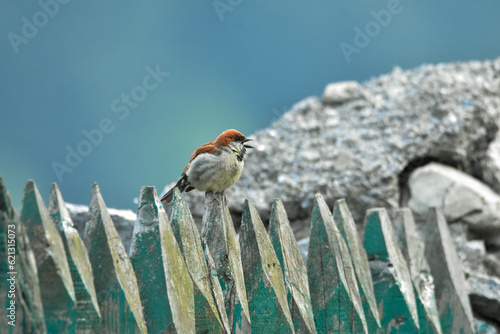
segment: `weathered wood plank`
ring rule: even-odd
[[[418,316],[414,292],[408,267],[398,246],[391,222],[384,208],[368,209],[365,219],[365,225],[364,246],[367,253],[370,264],[379,313],[381,317],[382,333],[417,333],[419,329]]]
[[[403,255],[409,266],[411,277],[415,291],[419,319],[420,333],[436,333],[441,334],[442,332],[438,313],[435,298],[433,278],[427,261],[424,255],[424,243],[419,235],[410,209],[405,208],[397,210],[394,223],[396,227],[398,245]]]
[[[450,235],[446,220],[443,214],[439,208],[431,208],[429,212],[427,223],[425,254],[430,267],[432,276],[434,277],[435,295],[443,333],[475,333],[474,321],[468,295],[465,278],[461,263]]]
[[[76,298],[76,333],[90,333],[99,331],[100,328],[101,318],[94,285],[92,269],[87,250],[78,232],[74,227],[72,220],[66,207],[59,189],[55,183],[51,187],[49,206],[49,214],[56,228],[60,234],[63,242],[74,286]]]
[[[0,284],[0,301],[4,306],[0,312],[0,327],[2,333],[47,333],[43,309],[35,257],[29,244],[29,240],[16,212],[11,203],[11,198],[0,176],[0,258],[1,270],[0,277],[1,281],[7,284]],[[13,282],[15,291],[11,291]]]
[[[244,200],[242,222],[240,233],[240,246],[242,250],[242,259],[250,316],[252,324],[252,333],[294,333],[293,321],[287,301],[287,293],[284,286],[283,276],[280,264],[268,235],[256,209],[251,200]]]
[[[19,224],[17,229],[16,252],[16,264],[18,268],[17,275],[18,283],[18,292],[16,297],[21,305],[16,315],[18,326],[22,333],[47,333],[47,328],[43,306],[38,275],[35,256],[29,243],[29,238],[23,225]]]
[[[195,329],[194,304],[193,286],[182,255],[172,231],[168,217],[154,187],[142,187],[139,200],[137,215],[138,219],[135,224],[130,254],[130,258],[136,274],[146,323],[150,333],[160,333],[164,331],[170,333],[192,333]]]
[[[84,242],[87,248],[94,276],[94,282],[101,314],[103,320],[101,329],[102,333],[134,333],[138,331],[142,333],[147,333],[136,277],[132,265],[109,214],[97,184],[94,182],[89,209],[89,217],[85,227]]]
[[[163,266],[163,256],[162,251],[158,217],[163,210],[163,206],[156,203],[156,191],[154,187],[142,187],[139,198],[139,204],[137,212],[137,220],[135,223],[129,257],[135,272],[137,280],[146,323],[149,332],[154,333],[160,333],[170,325],[174,327],[172,314],[169,301],[165,273]]]
[[[195,320],[197,333],[219,333],[230,332],[230,329],[224,303],[224,298],[212,257],[208,248],[203,250],[200,237],[196,225],[187,205],[181,198],[179,190],[175,188],[171,214],[171,219],[172,229],[185,260],[187,268],[191,276],[193,282],[195,306]]]
[[[167,217],[166,212],[159,214],[159,223],[161,239],[163,264],[166,276],[167,290],[171,292],[168,296],[171,307],[174,323],[178,333],[193,333],[195,330],[195,309],[193,285],[181,251],[178,245],[174,234],[171,227],[171,224]],[[159,200],[157,197],[155,200]]]
[[[71,275],[62,239],[50,218],[47,210],[34,181],[30,180],[25,187],[20,219],[26,230],[36,260],[41,294],[47,330],[50,333],[74,333],[76,321],[76,298]]]
[[[344,199],[340,199],[335,202],[333,213],[333,218],[349,250],[360,289],[360,294],[363,304],[364,311],[368,327],[370,333],[377,331],[381,326],[373,285],[373,283],[367,255],[359,237],[355,222],[347,205]]]
[[[269,228],[269,235],[281,267],[283,274],[289,307],[291,312],[295,331],[298,333],[316,333],[308,283],[307,268],[303,261],[301,253],[291,227],[283,204],[280,199],[275,199],[271,209],[270,223]]]
[[[226,311],[228,317],[229,325],[233,333],[250,333],[250,319],[242,265],[240,247],[230,214],[225,199],[224,194],[210,192],[206,192],[205,197],[205,207],[203,219],[202,238],[202,243],[204,248],[208,248],[215,258],[213,258],[219,282],[223,292]]]
[[[317,333],[363,333],[367,333],[367,326],[357,281],[348,249],[335,223],[326,203],[320,194],[316,194],[313,206],[311,233],[307,265],[309,286]]]

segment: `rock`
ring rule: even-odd
[[[486,269],[488,274],[500,278],[500,252],[495,252],[497,253],[487,254],[486,255],[484,259],[484,265]]]
[[[241,216],[244,198],[252,199],[264,221],[268,221],[271,203],[277,197],[282,199],[294,231],[298,231],[295,225],[307,221],[300,229],[308,231],[314,193],[319,192],[325,195],[326,202],[331,207],[336,199],[345,198],[356,222],[360,225],[367,209],[373,207],[398,208],[409,173],[428,161],[437,161],[454,166],[473,176],[481,177],[488,145],[495,138],[500,120],[500,90],[496,89],[500,72],[500,58],[493,61],[425,65],[406,72],[397,68],[390,74],[380,76],[362,84],[348,83],[335,84],[326,89],[323,101],[314,97],[302,100],[268,128],[248,137],[255,138],[255,149],[249,151],[240,180],[226,192],[233,217]],[[202,193],[194,191],[183,195],[196,219],[201,220],[204,200]],[[479,220],[473,224],[481,225],[487,223]]]
[[[483,240],[469,240],[469,232],[466,224],[461,222],[457,222],[453,224],[448,225],[451,237],[456,248],[457,253],[462,263],[464,271],[467,275],[475,273],[488,274],[488,271],[485,265],[485,261],[487,256],[485,244]]]
[[[500,133],[498,133],[495,139],[490,145],[482,162],[482,177],[484,181],[492,187],[496,192],[500,194]],[[498,89],[500,90],[500,86]]]
[[[322,100],[323,104],[332,106],[339,105],[352,100],[363,98],[364,95],[361,87],[358,82],[354,81],[348,81],[344,82],[332,83],[327,85],[324,91]]]
[[[468,229],[466,224],[461,222],[456,222],[450,225],[448,225],[452,239],[453,239],[454,243],[457,248],[464,247],[465,243],[467,243],[468,239],[468,233],[469,235]]]
[[[486,260],[489,254],[487,253],[485,244],[483,240],[469,240],[469,233],[466,224],[458,222],[450,225],[448,225],[451,237],[456,248],[457,253],[462,263],[463,269],[467,277],[471,274],[478,273],[488,275],[488,270],[486,266]]]
[[[498,322],[500,321],[500,279],[493,277],[480,274],[474,274],[469,276],[468,280],[469,288],[469,296],[474,313],[491,320]]]
[[[451,167],[436,163],[431,163],[414,171],[411,175],[408,184],[411,195],[408,205],[418,217],[425,216],[430,207],[441,207],[449,224],[459,221],[465,223],[474,234],[485,239],[488,247],[493,249],[500,248],[500,196],[483,183],[466,174]]]
[[[461,247],[457,245],[457,252],[461,260],[466,275],[470,275],[472,274],[479,273],[487,275],[487,272],[483,262],[485,258],[486,254],[485,244],[483,240],[475,240],[464,243]]]
[[[136,214],[130,210],[111,209],[108,209],[109,214],[128,254],[131,245],[133,229],[136,219]],[[85,205],[66,203],[66,207],[68,210],[75,227],[83,239],[85,226],[87,221],[89,207]]]

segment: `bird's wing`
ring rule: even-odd
[[[177,184],[171,189],[162,197],[161,201],[165,201],[169,204],[173,198],[173,191],[175,187],[179,188],[180,192],[187,192],[191,191],[196,188],[191,186],[187,177],[186,173],[189,167],[191,162],[199,155],[205,153],[214,153],[219,151],[214,144],[214,142],[209,142],[196,149],[191,156],[189,164],[185,167]]]
[[[219,151],[216,147],[212,141],[201,146],[195,150],[191,156],[190,161],[190,163],[199,155],[203,153],[214,153]],[[187,165],[185,169],[186,171],[187,167]]]

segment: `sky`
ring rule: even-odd
[[[136,210],[135,199],[144,185],[154,185],[160,193],[166,184],[176,181],[194,149],[227,129],[234,128],[248,136],[256,131],[267,127],[294,104],[309,96],[321,96],[327,83],[348,80],[364,81],[390,71],[396,66],[409,69],[428,63],[494,59],[500,57],[500,1],[447,0],[331,1],[324,0],[256,1],[243,0],[93,1],[80,2],[67,0],[13,1],[0,0],[0,174],[12,196],[15,207],[20,209],[24,185],[29,178],[35,180],[46,204],[51,183],[57,182],[66,202],[88,204],[93,182],[97,182],[108,206]]]

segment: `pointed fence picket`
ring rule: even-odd
[[[250,332],[250,317],[242,265],[241,260],[241,253],[240,246],[227,205],[225,205],[225,198],[223,194],[210,194],[206,197],[205,206],[205,210],[203,218],[202,241],[203,247],[211,250],[217,273],[217,276],[224,295],[224,302],[230,328],[232,333],[246,333]]]
[[[357,282],[355,276],[351,258],[346,245],[335,223],[326,203],[321,195],[317,194],[314,201],[311,232],[308,257],[308,264],[309,286],[311,294],[311,298],[317,331],[321,333],[338,333],[342,332],[357,333],[368,333],[366,318],[363,310]]]
[[[38,189],[33,181],[28,181],[25,188],[20,219],[21,224],[25,227],[32,250],[35,257],[42,301],[47,329],[48,332],[71,332],[75,330],[76,306],[76,299],[74,286],[62,238],[50,217]]]
[[[131,249],[127,255],[110,217],[98,186],[94,183],[83,242],[74,228],[59,189],[53,184],[48,211],[33,181],[27,182],[20,216],[15,212],[8,192],[0,177],[0,279],[13,283],[0,285],[0,302],[7,306],[0,309],[0,333],[365,333],[474,333],[473,320],[465,286],[464,275],[443,216],[439,209],[432,209],[427,223],[431,232],[424,245],[418,236],[411,212],[407,209],[397,211],[394,225],[384,208],[369,209],[366,214],[364,240],[360,240],[354,221],[344,200],[338,200],[331,211],[321,195],[315,195],[308,258],[304,264],[282,202],[278,199],[273,203],[268,233],[251,199],[244,202],[241,231],[238,238],[223,194],[207,193],[201,237],[188,208],[176,189],[169,219],[154,187],[142,187]]]

